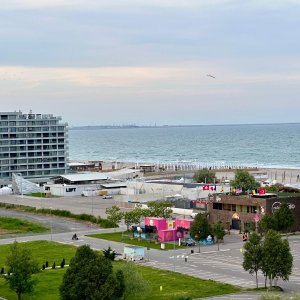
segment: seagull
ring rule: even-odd
[[[207,75],[207,76],[212,78],[216,79],[216,77],[212,75],[208,74]]]

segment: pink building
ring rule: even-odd
[[[183,238],[183,232],[179,231],[176,230],[178,229],[170,229],[168,230],[159,230],[158,233],[159,241],[163,242],[167,242],[177,240],[180,238]]]
[[[191,224],[193,220],[185,219],[177,219],[176,218],[175,223],[176,228],[181,227],[181,228],[190,229]]]
[[[171,220],[167,220],[163,218],[149,217],[145,217],[145,218],[144,222],[146,226],[156,226],[159,241],[163,242],[167,242],[177,240],[180,238],[184,238],[190,235],[189,234],[188,230],[189,231],[192,220],[180,219],[176,219],[175,221]],[[182,230],[182,228],[186,229],[187,230]]]
[[[144,222],[146,226],[155,226],[158,231],[161,230],[166,230],[167,228],[167,223],[166,219],[162,218],[150,217],[145,217],[145,218]]]

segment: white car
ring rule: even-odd
[[[101,198],[104,199],[111,199],[114,197],[111,195],[105,195]]]

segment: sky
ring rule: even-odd
[[[299,114],[300,108],[300,1],[295,0],[95,0],[0,0],[0,95],[1,111],[18,111],[59,115],[72,126],[81,125],[158,125],[278,123],[300,122]]]

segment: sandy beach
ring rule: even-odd
[[[258,168],[256,169],[248,169],[249,173],[251,173],[258,181],[267,180],[274,181],[275,179],[277,183],[286,184],[300,184],[299,178],[300,176],[300,169],[276,168]],[[136,166],[136,163],[130,162],[122,162],[102,161],[102,171],[112,171],[113,169],[132,168]],[[235,170],[225,169],[213,169],[216,173],[216,177],[219,179],[226,179],[233,180],[235,175]],[[169,170],[164,172],[158,173],[154,173],[156,174],[151,173],[145,174],[149,176],[157,175],[166,176],[171,175],[190,174],[192,175],[194,172],[193,170],[183,171],[180,170],[178,171]],[[142,163],[138,164],[141,165]]]

